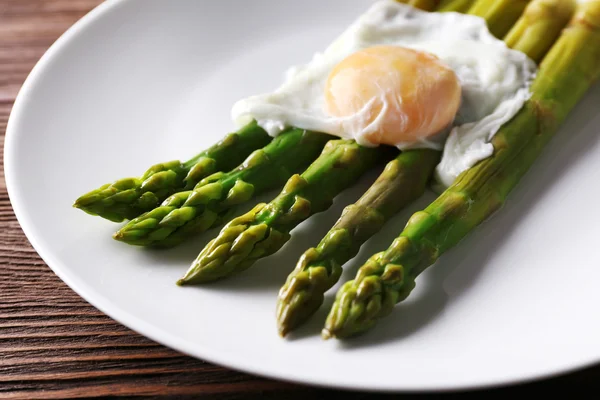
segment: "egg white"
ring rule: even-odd
[[[373,146],[364,136],[381,120],[376,118],[370,126],[359,129],[369,107],[351,117],[337,118],[326,113],[324,89],[329,73],[340,61],[359,50],[378,45],[397,45],[429,52],[436,55],[457,73],[462,89],[462,102],[452,126],[433,136],[414,143],[396,143],[398,149],[419,148],[443,149],[443,156],[436,170],[436,178],[442,186],[449,186],[460,173],[493,154],[494,149],[490,141],[496,132],[519,111],[530,96],[529,88],[536,72],[536,64],[521,52],[509,49],[504,42],[495,38],[489,31],[484,20],[478,17],[456,13],[428,13],[392,0],[379,0],[361,16],[322,53],[317,53],[309,63],[291,68],[287,73],[284,83],[275,91],[240,100],[233,106],[232,117],[237,126],[241,126],[253,119],[271,135],[275,136],[289,126],[328,133],[339,137],[355,139],[360,145]]]

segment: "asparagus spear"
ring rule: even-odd
[[[302,255],[296,267],[288,277],[279,294],[276,312],[279,332],[283,336],[302,323],[320,307],[324,298],[324,293],[338,281],[342,271],[342,265],[355,256],[364,242],[381,229],[386,221],[411,202],[422,195],[425,190],[427,182],[439,160],[441,153],[429,150],[416,150],[402,153],[386,167],[385,171],[359,201],[346,209],[342,216],[316,247],[308,250]],[[543,14],[544,18],[530,25],[536,33],[552,36],[555,31],[557,36],[572,14],[574,7],[573,2],[558,0],[535,0],[526,10],[520,21],[526,20],[532,22],[532,13],[538,15],[539,3],[543,3],[551,12]],[[553,45],[547,41],[539,42],[527,30],[519,30],[519,35],[526,35],[530,40],[519,40],[518,34],[513,35],[516,43],[513,47],[528,54],[534,49],[539,59]],[[495,8],[495,12],[501,12],[501,8]],[[564,6],[569,2],[571,7]],[[531,40],[538,45],[533,46]]]
[[[290,239],[290,231],[311,215],[326,210],[332,204],[333,198],[346,188],[350,186],[364,173],[377,163],[384,160],[398,151],[386,145],[378,148],[361,147],[353,140],[332,140],[326,146],[320,157],[301,175],[294,175],[288,181],[280,195],[268,204],[259,204],[253,210],[233,220],[225,226],[219,235],[204,248],[183,278],[178,281],[180,285],[201,283],[220,279],[247,269],[259,259],[275,253]]]
[[[522,14],[530,0],[477,0],[469,11],[469,14],[477,15],[486,19],[489,23],[491,33],[498,37],[504,37],[512,27]],[[497,11],[502,10],[502,12]]]
[[[579,4],[576,14],[544,60],[532,88],[533,95],[517,116],[503,127],[493,139],[494,155],[461,174],[453,184],[428,207],[412,216],[404,230],[386,251],[374,255],[360,268],[354,281],[347,282],[339,291],[323,331],[323,336],[343,338],[360,333],[374,326],[377,320],[390,313],[396,303],[406,298],[414,287],[416,277],[481,223],[502,206],[506,198],[532,164],[569,113],[587,91],[600,76],[600,0]]]
[[[111,184],[104,185],[80,197],[75,201],[74,206],[92,215],[96,215],[114,222],[120,222],[124,220],[134,218],[156,207],[170,195],[179,191],[192,189],[201,179],[215,172],[233,168],[241,162],[253,151],[266,145],[271,139],[265,131],[254,122],[249,124],[237,132],[228,135],[218,143],[186,162],[173,161],[157,164],[148,169],[141,177],[121,179]]]
[[[130,221],[114,235],[114,239],[133,245],[160,247],[168,247],[178,244],[194,234],[204,231],[220,221],[235,206],[248,201],[258,194],[280,186],[293,174],[304,169],[315,159],[332,136],[295,128],[291,128],[278,136],[262,149],[254,151],[240,166],[227,173],[218,172],[203,179],[192,190],[176,193],[165,200],[162,205]]]

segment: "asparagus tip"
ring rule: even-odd
[[[184,286],[200,284],[206,283],[213,282],[221,278],[218,276],[212,276],[208,274],[204,274],[202,270],[195,267],[195,265],[191,265],[193,266],[184,274],[184,276],[177,281],[177,286]]]
[[[290,330],[285,327],[286,326],[279,325],[278,328],[278,332],[280,336],[280,337],[285,338],[289,332]]]
[[[74,203],[73,206],[77,208],[83,208],[93,202],[90,198],[89,194],[85,194],[77,198]]]
[[[179,286],[187,286],[192,284],[199,283],[195,278],[194,280],[193,274],[191,277],[188,271],[184,276],[177,280],[176,284]]]
[[[125,237],[125,235],[120,231],[116,232],[112,235],[112,236],[114,240],[120,241],[124,241]]]
[[[92,213],[89,206],[90,202],[84,195],[76,200],[75,201],[72,206],[75,208],[80,209],[87,213]]]

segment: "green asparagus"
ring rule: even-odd
[[[241,162],[253,151],[266,145],[271,139],[265,131],[254,122],[249,124],[236,133],[231,133],[218,143],[186,162],[173,161],[157,164],[148,169],[141,177],[121,179],[111,184],[104,185],[80,197],[75,201],[74,206],[92,215],[99,216],[114,222],[132,219],[156,207],[170,195],[183,190],[190,190],[202,179],[218,171],[232,169]]]
[[[281,248],[290,238],[290,231],[307,218],[330,207],[334,198],[343,190],[355,183],[358,178],[377,163],[390,158],[397,150],[388,146],[382,146],[378,148],[369,148],[360,146],[353,140],[333,140],[328,143],[320,157],[301,175],[295,175],[290,178],[280,195],[268,204],[260,204],[246,214],[234,219],[224,227],[220,234],[204,248],[183,278],[177,282],[181,285],[201,283],[217,280],[242,271],[250,267],[257,260],[272,254]]]
[[[374,326],[378,320],[391,312],[395,304],[406,298],[414,287],[417,276],[503,205],[508,195],[532,164],[572,109],[600,76],[600,0],[579,4],[576,14],[543,61],[532,89],[533,95],[516,117],[506,124],[493,138],[494,155],[461,174],[453,184],[426,209],[413,215],[404,230],[386,251],[374,255],[360,268],[354,281],[347,282],[338,293],[323,330],[323,338],[334,337],[343,338],[360,333]]]
[[[159,247],[170,247],[180,243],[194,234],[202,232],[221,221],[233,207],[248,201],[258,194],[281,186],[295,173],[304,169],[315,159],[332,136],[293,128],[282,133],[262,149],[254,151],[239,167],[226,173],[218,172],[203,179],[192,190],[176,193],[165,200],[162,205],[132,220],[113,235],[115,239],[132,245]]]
[[[425,190],[427,182],[440,158],[441,153],[430,150],[416,150],[401,154],[387,166],[384,172],[359,201],[346,209],[340,219],[316,247],[305,252],[281,289],[278,298],[276,315],[280,334],[284,336],[311,316],[322,304],[325,292],[338,281],[342,271],[342,265],[355,256],[364,242],[381,229],[385,222],[411,202],[422,195]],[[523,21],[528,21],[532,30],[537,33],[552,37],[556,37],[572,15],[574,7],[572,1],[552,0],[534,0],[526,10],[515,27],[520,26]],[[552,42],[536,40],[528,29],[520,29],[518,34],[511,33],[515,43],[513,47],[529,55],[535,54],[537,62],[551,46]],[[546,8],[544,14],[539,13],[540,3]],[[497,20],[492,13],[487,13],[488,17]],[[502,8],[496,7],[495,12],[503,12]],[[519,39],[519,34],[526,37]]]

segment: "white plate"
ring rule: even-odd
[[[136,175],[155,162],[190,157],[232,129],[230,107],[239,97],[274,88],[288,65],[308,60],[369,5],[370,0],[328,0],[281,1],[109,0],[77,24],[54,45],[31,74],[19,96],[9,124],[6,146],[6,175],[12,201],[20,223],[37,251],[61,278],[88,301],[123,324],[167,346],[222,365],[270,377],[320,385],[373,390],[434,390],[478,387],[519,382],[560,373],[600,361],[600,319],[596,310],[600,300],[599,214],[595,212],[595,199],[600,198],[600,186],[595,184],[600,168],[598,86],[587,96],[513,195],[503,210],[418,279],[417,291],[369,334],[346,343],[321,340],[318,335],[327,307],[291,340],[280,340],[275,330],[274,307],[277,290],[303,250],[316,243],[336,219],[344,204],[356,198],[376,175],[371,173],[357,188],[342,196],[332,209],[298,228],[293,241],[281,252],[231,280],[199,288],[178,288],[174,283],[215,230],[171,252],[146,251],[113,241],[110,235],[118,226],[70,207],[77,196],[115,178]],[[385,247],[402,227],[411,210],[406,211],[363,249],[357,261]],[[344,278],[351,276],[360,262],[351,262]],[[414,210],[432,199],[431,195],[410,209]]]

